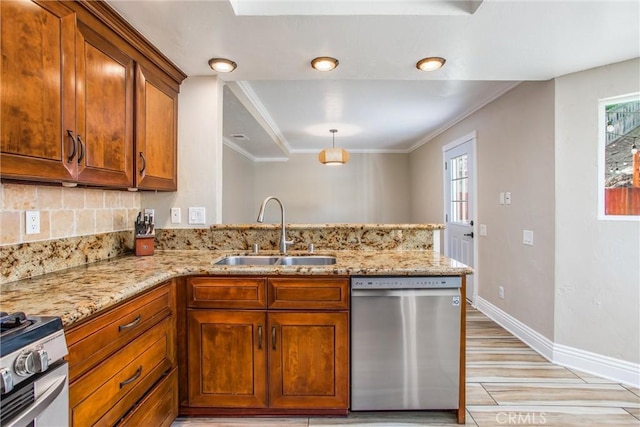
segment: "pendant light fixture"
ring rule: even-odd
[[[332,148],[328,148],[324,149],[318,154],[318,158],[321,163],[327,165],[341,165],[347,163],[349,159],[349,153],[345,150],[341,148],[335,148],[335,134],[337,131],[337,129],[330,129],[332,136],[333,143]]]

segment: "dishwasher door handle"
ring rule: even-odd
[[[417,297],[424,296],[451,296],[460,295],[460,288],[434,288],[432,289],[353,289],[351,292],[352,297],[404,297],[413,296]]]

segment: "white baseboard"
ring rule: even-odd
[[[617,382],[640,388],[640,364],[633,363],[555,343],[529,327],[478,295],[475,304],[476,308],[524,342],[541,355],[553,363],[583,372],[591,374]]]

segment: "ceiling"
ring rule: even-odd
[[[483,0],[200,0],[196,1],[130,0],[110,0],[106,1],[190,77],[215,75],[206,62],[213,57],[229,58],[239,64],[235,72],[218,75],[225,82],[223,131],[226,143],[255,161],[286,160],[290,153],[316,152],[332,144],[329,129],[336,128],[336,145],[354,152],[408,153],[522,81],[543,80],[640,56],[640,1],[636,0]],[[426,56],[441,56],[448,60],[442,69],[429,73],[417,70],[414,63]],[[310,68],[310,60],[318,56],[333,56],[341,61],[337,69],[323,73]]]

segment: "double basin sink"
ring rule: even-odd
[[[250,255],[239,255],[237,256],[228,256],[221,259],[214,263],[215,265],[250,266],[262,266],[266,265],[281,266],[295,266],[324,265],[332,265],[336,263],[336,257],[332,256],[316,255],[284,255],[272,256]]]

